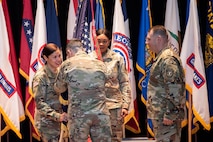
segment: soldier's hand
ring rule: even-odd
[[[173,125],[174,121],[166,118],[163,119],[163,124],[166,125]]]
[[[123,108],[122,109],[121,115],[123,118],[128,115],[128,110]]]
[[[69,121],[68,120],[68,118],[67,113],[63,112],[65,113],[60,114],[60,122],[64,121],[65,122]]]

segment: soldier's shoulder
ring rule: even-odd
[[[123,60],[123,56],[118,52],[111,50],[110,53],[109,57],[110,55],[111,57],[112,58],[115,60]]]
[[[38,78],[44,76],[45,75],[45,71],[43,67],[39,69],[38,69],[35,74],[34,77],[34,78]]]
[[[33,78],[33,82],[39,82],[44,81],[47,77],[47,75],[44,68],[42,66],[42,68],[38,70],[35,74]]]
[[[88,53],[89,56],[93,58],[97,58],[97,55],[95,51],[91,51],[93,52]]]
[[[105,66],[105,63],[102,61],[97,59],[93,59],[92,58],[91,63],[97,65]]]

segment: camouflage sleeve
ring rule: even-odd
[[[130,90],[130,86],[129,82],[128,73],[126,69],[124,61],[122,57],[121,56],[119,63],[119,71],[118,75],[120,88],[123,98],[123,101],[122,108],[124,108],[128,110],[129,108],[130,103],[131,99]]]
[[[45,102],[47,101],[45,101],[47,96],[46,95],[46,86],[47,86],[46,84],[41,78],[37,77],[33,79],[33,85],[32,83],[33,88],[32,89],[35,96],[36,109],[43,115],[46,117],[50,117],[48,118],[52,119],[56,121],[59,121],[60,117],[60,113],[57,112],[48,105],[49,104]]]
[[[65,81],[65,77],[63,69],[65,68],[62,66],[61,66],[58,74],[56,78],[56,80],[54,86],[55,91],[61,93],[65,92],[67,89],[67,85]]]
[[[183,90],[183,76],[181,75],[180,64],[174,57],[168,57],[164,62],[162,68],[162,73],[164,80],[166,96],[166,112],[164,113],[164,117],[168,119],[173,120],[177,119],[179,111],[180,106],[182,106],[182,102],[181,99],[183,95],[184,97],[183,93],[182,88]]]

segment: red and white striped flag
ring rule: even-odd
[[[21,93],[20,83],[18,71],[18,67],[15,49],[10,22],[8,9],[7,8],[7,4],[6,0],[1,0],[3,1],[0,1],[0,51],[0,58],[1,62],[0,67],[0,110],[1,114],[3,117],[6,124],[6,125],[3,129],[2,127],[0,134],[3,135],[10,129],[15,132],[15,133],[21,140],[22,136],[20,130],[20,121],[22,121],[25,119],[24,110]]]

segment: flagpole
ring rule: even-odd
[[[94,20],[94,11],[93,10],[91,11],[92,17],[92,32],[93,40],[95,48],[96,53],[99,60],[103,61],[102,57],[102,53],[101,53],[100,49],[96,35],[96,32]],[[93,7],[92,0],[90,0],[91,5],[91,9],[95,9]]]
[[[32,142],[32,130],[31,132],[32,128],[30,120],[29,122],[30,134],[30,142]]]
[[[7,131],[7,142],[9,142],[9,131]]]
[[[125,132],[125,124],[122,125],[123,129],[122,127],[123,131],[122,129],[123,133],[123,138],[125,138],[126,137]]]
[[[192,140],[192,136],[191,138],[192,134],[192,122],[191,124],[192,120],[192,94],[189,93],[188,100],[188,105],[189,103],[188,108],[188,142],[191,142]]]

